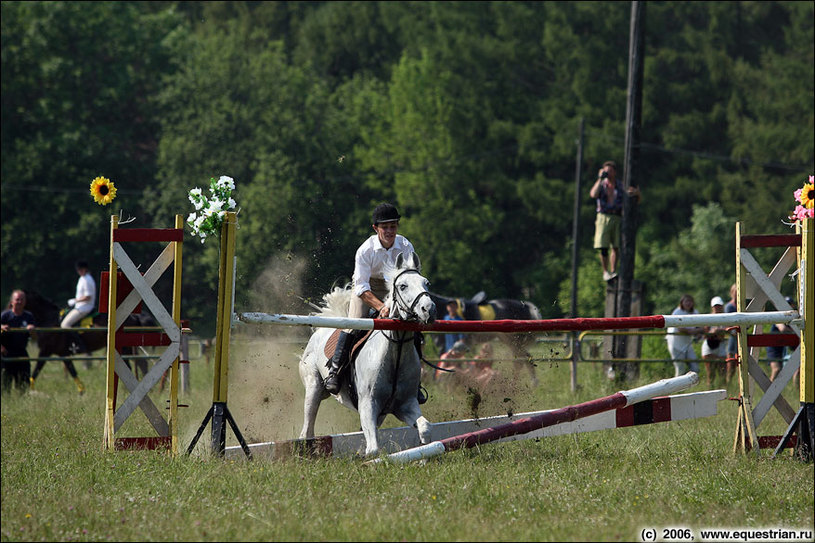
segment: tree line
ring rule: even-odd
[[[400,229],[416,246],[434,291],[449,296],[469,296],[483,289],[489,297],[533,300],[547,319],[570,314],[572,228],[578,125],[585,122],[579,220],[578,312],[582,316],[602,316],[605,288],[592,244],[594,205],[587,191],[603,161],[624,159],[630,2],[2,2],[2,294],[21,287],[37,290],[60,303],[73,295],[75,259],[89,259],[97,277],[108,265],[111,214],[133,219],[132,227],[172,228],[175,215],[193,212],[187,193],[224,174],[234,178],[239,211],[237,309],[303,313],[334,285],[351,279],[355,247],[370,233],[370,210],[381,201],[395,202],[403,216]],[[683,292],[693,293],[702,312],[713,294],[725,297],[735,275],[735,221],[743,221],[750,233],[788,232],[784,221],[794,206],[793,193],[815,169],[813,2],[648,2],[644,15],[644,67],[640,162],[643,199],[639,207],[634,278],[645,285],[645,313],[670,313]],[[214,329],[219,244],[190,238],[184,246],[183,314],[202,335]],[[102,175],[116,183],[118,197],[106,208],[95,204],[87,191],[92,178]],[[138,247],[132,251],[147,258],[158,248]]]

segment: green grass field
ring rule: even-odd
[[[365,465],[358,459],[225,460],[209,456],[209,425],[191,456],[146,451],[114,452],[102,450],[105,395],[105,368],[97,361],[89,368],[76,364],[88,391],[80,397],[59,363],[49,363],[32,393],[2,395],[2,541],[474,541],[640,541],[644,530],[656,529],[658,540],[688,540],[663,538],[663,528],[690,528],[697,542],[703,529],[808,530],[810,542],[813,528],[813,465],[786,455],[733,455],[737,408],[735,401],[722,401],[716,417],[502,444],[490,444],[407,465]],[[297,371],[297,334],[265,337],[236,333],[230,346],[229,407],[248,443],[297,437],[302,421],[302,389]],[[502,376],[476,408],[465,392],[427,383],[431,400],[422,407],[431,422],[562,407],[608,395],[620,390],[604,376],[600,363],[579,364],[580,390],[571,393],[569,363],[556,361],[537,364],[540,387],[531,388],[527,374],[513,375],[511,363],[495,363]],[[182,396],[179,432],[183,454],[212,404],[212,364],[192,355],[190,392]],[[320,410],[317,431],[322,434],[356,431],[359,427],[357,414],[328,399]],[[631,388],[674,375],[670,363],[643,363],[641,380],[623,388]],[[139,410],[124,425],[116,437],[153,435]],[[759,435],[781,435],[787,426],[774,409],[759,429]],[[797,391],[791,384],[784,396],[797,409]],[[151,396],[159,407],[165,405],[167,394],[155,391]],[[385,425],[398,427],[401,423],[389,416]],[[706,389],[703,378],[690,392]],[[238,444],[230,430],[227,445]]]

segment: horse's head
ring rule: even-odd
[[[390,316],[395,319],[418,321],[424,324],[430,324],[434,322],[436,317],[436,306],[432,299],[428,290],[429,282],[420,272],[421,264],[418,255],[412,252],[406,256],[400,253],[397,257],[395,266],[386,276],[388,277]]]
[[[41,295],[39,292],[31,290],[25,290],[26,298],[26,302],[25,309],[29,311],[35,316],[38,326],[51,326],[59,323],[60,317],[60,307],[50,300]]]

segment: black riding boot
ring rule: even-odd
[[[342,331],[338,336],[336,348],[332,357],[329,362],[329,373],[324,381],[324,385],[327,391],[332,394],[337,394],[340,390],[340,385],[339,372],[346,362],[353,342],[349,339],[350,333]]]

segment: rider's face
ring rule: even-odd
[[[385,248],[390,248],[393,244],[397,235],[398,225],[398,221],[392,221],[390,222],[380,223],[376,225],[373,225],[374,230],[376,231],[380,242]]]

